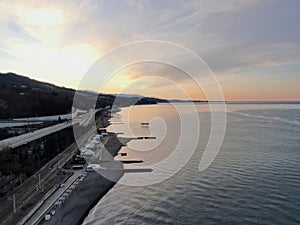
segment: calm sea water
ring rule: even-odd
[[[300,224],[300,104],[258,104],[227,104],[227,127],[225,137],[219,153],[209,168],[200,173],[198,167],[210,133],[210,113],[207,105],[197,105],[201,127],[200,137],[196,149],[191,158],[179,172],[162,182],[151,185],[137,187],[118,184],[98,203],[85,220],[83,224]],[[127,158],[142,159],[146,162],[142,166],[148,167],[167,157],[172,152],[180,137],[179,130],[178,113],[169,105],[163,105],[139,106],[124,109],[112,119],[116,122],[122,121],[126,124],[118,124],[111,126],[115,131],[124,132],[124,136],[139,135],[157,135],[157,140],[138,140],[132,141],[120,151],[129,153]],[[123,183],[131,179],[147,179],[150,175],[145,173],[140,175],[126,174],[122,179]],[[151,122],[150,128],[141,127],[140,122]],[[130,125],[131,134],[126,127],[128,121]],[[186,132],[192,136],[195,132],[191,130]],[[188,114],[190,112],[182,110],[182,113]],[[158,137],[160,131],[163,137]],[[182,149],[183,154],[188,149]],[[184,109],[185,105],[178,106]],[[156,126],[161,128],[155,130]],[[127,116],[130,111],[130,117]],[[155,131],[151,133],[151,129]]]

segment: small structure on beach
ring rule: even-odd
[[[46,214],[45,217],[45,221],[49,221],[51,219],[51,215],[50,214]]]
[[[93,157],[94,156],[94,152],[92,150],[88,149],[81,154],[85,157]]]

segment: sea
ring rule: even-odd
[[[128,156],[117,156],[117,159],[137,159],[145,161],[137,166],[144,168],[152,168],[154,172],[134,173],[126,173],[121,179],[98,203],[90,212],[83,224],[87,225],[110,224],[284,224],[300,224],[300,103],[258,103],[225,103],[226,112],[219,113],[223,106],[212,110],[211,104],[203,104],[197,103],[193,106],[185,103],[135,106],[124,108],[111,119],[110,131],[117,132],[119,137],[155,137],[155,139],[137,139],[131,141],[119,151]],[[208,155],[205,168],[201,168],[201,159]],[[214,148],[206,147],[216,137]],[[214,126],[218,127],[217,131],[212,130]],[[140,123],[150,123],[144,126]]]

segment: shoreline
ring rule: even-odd
[[[96,172],[90,170],[85,178],[74,192],[61,208],[58,208],[55,215],[48,221],[43,220],[38,224],[49,225],[57,225],[61,224],[68,225],[81,225],[86,218],[90,212],[98,203],[114,186],[119,179],[123,176],[124,172],[122,171],[116,171],[114,175],[115,181],[108,180]],[[118,155],[119,150],[125,145],[119,141],[115,133],[110,133],[106,148],[112,156]]]
[[[115,184],[114,184],[110,187],[108,188],[110,189],[106,189],[108,190],[104,193],[103,194],[100,198],[95,200],[91,205],[88,209],[87,207],[86,213],[85,211],[84,213],[76,225],[82,225],[84,221],[88,216],[91,211],[98,203],[110,190],[111,189],[113,188]]]
[[[107,186],[107,188],[103,191],[105,192],[102,192],[100,196],[93,201],[89,207],[88,207],[79,220],[76,225],[82,225],[85,219],[87,218],[91,211],[101,200],[115,185],[117,181],[116,182],[112,182],[114,183],[110,185],[112,186]],[[119,179],[124,175],[122,173],[122,175]],[[94,173],[96,173],[95,171]]]
[[[111,183],[111,185],[107,185],[105,189],[100,195],[99,197],[95,199],[93,203],[87,208],[85,212],[80,219],[76,225],[81,225],[88,216],[91,211],[101,200],[115,185],[122,177],[123,177],[125,169],[123,172],[119,171],[115,172],[117,177],[114,177],[115,181],[108,180],[96,172],[95,171],[91,172],[96,174],[106,181]],[[106,148],[113,157],[115,157],[123,146],[124,146],[132,139],[128,138],[119,138],[123,140],[122,141],[121,143],[117,137],[117,134],[113,133],[111,133],[113,136],[113,143],[108,144],[108,146],[106,146]],[[118,147],[114,146],[114,144],[118,144]]]
[[[108,192],[113,188],[120,178],[124,175],[124,171],[118,171],[114,172],[114,180],[112,181],[107,179],[99,174],[95,171],[87,171],[87,175],[74,192],[61,208],[57,208],[55,215],[49,221],[45,221],[44,218],[38,223],[41,225],[58,225],[62,224],[67,225],[81,225],[87,217],[91,211]],[[115,157],[123,146],[131,140],[130,138],[121,138],[119,139],[115,133],[110,133],[105,142],[105,146],[108,152],[114,157]],[[111,124],[108,117],[103,115],[100,120],[101,126],[107,128]]]

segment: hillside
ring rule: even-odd
[[[69,113],[72,105],[72,99],[75,92],[74,90],[55,86],[55,85],[37,81],[26,77],[11,73],[5,73],[7,74],[0,73],[0,119],[9,118],[25,117],[34,116],[41,116],[50,115]]]
[[[48,83],[42,82],[23,76],[12,73],[0,73],[0,119],[18,118],[23,117],[46,116],[70,113],[71,111],[75,90],[63,87],[59,87]],[[165,102],[165,100],[144,97],[130,96],[118,96],[118,104],[121,106],[126,106],[136,104],[155,104],[158,102]],[[98,95],[97,107],[103,107],[114,104],[115,95],[102,94]],[[84,100],[81,104],[84,104],[89,95],[94,97],[95,93],[87,91],[80,91]]]

